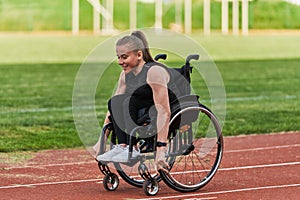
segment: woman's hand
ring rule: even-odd
[[[164,171],[164,172],[168,173],[169,166],[167,162],[165,160],[166,155],[167,151],[167,147],[157,147],[155,162],[155,168],[157,172],[160,170]]]

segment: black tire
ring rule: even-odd
[[[221,163],[223,148],[223,139],[221,129],[217,119],[213,113],[208,108],[203,105],[199,104],[199,106],[188,107],[183,109],[174,116],[170,122],[170,129],[174,131],[170,137],[169,142],[169,157],[166,159],[171,167],[170,173],[166,173],[160,170],[161,177],[166,184],[173,189],[182,192],[190,192],[195,191],[203,187],[212,179]],[[195,119],[195,115],[199,115],[196,120],[190,122],[186,119]]]
[[[117,175],[113,173],[108,173],[110,174],[106,174],[103,180],[103,184],[104,188],[108,191],[113,191],[117,189],[119,185],[119,179]]]
[[[141,163],[140,161],[135,164],[136,165],[131,166],[127,165],[124,163],[114,163],[115,168],[116,168],[118,173],[122,178],[124,181],[133,186],[137,187],[142,188],[145,181],[140,175],[138,169],[138,168]],[[145,164],[152,178],[156,180],[157,182],[161,181],[161,179],[160,175],[156,173],[154,163],[154,159],[149,159],[142,162]]]
[[[148,179],[144,181],[143,186],[144,193],[148,196],[154,196],[158,193],[159,189],[159,184],[157,180],[155,179],[149,180],[151,179]]]
[[[143,187],[144,179],[142,179],[138,173],[138,171],[135,166],[131,167],[120,163],[114,163],[115,168],[116,168],[118,173],[122,178],[124,181],[133,186],[136,187],[142,188]],[[134,168],[136,169],[133,169]]]

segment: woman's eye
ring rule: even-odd
[[[117,56],[118,59],[120,59],[124,60],[128,58],[130,56],[126,55],[120,55],[122,56]]]

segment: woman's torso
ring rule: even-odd
[[[167,67],[159,63],[151,62],[145,64],[142,69],[141,72],[136,75],[132,72],[126,74],[125,79],[126,89],[125,94],[129,96],[131,96],[137,99],[147,106],[150,106],[154,104],[152,89],[151,88],[147,82],[147,74],[149,69],[154,65],[163,67],[164,68],[169,72]],[[169,100],[170,103],[175,100],[176,100],[176,95],[178,95],[178,90],[174,81],[175,81],[172,77],[170,72],[170,80],[168,84],[167,83],[168,88]]]

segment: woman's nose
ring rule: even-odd
[[[123,64],[123,59],[121,58],[118,59],[118,63],[119,65]]]

